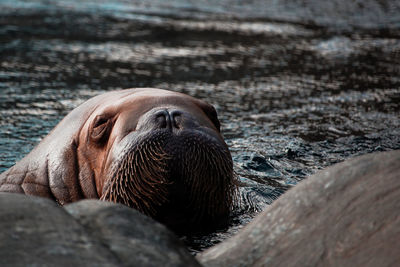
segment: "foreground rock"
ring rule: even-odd
[[[197,259],[206,266],[394,266],[400,262],[400,200],[400,150],[377,154],[372,154],[350,160],[329,168],[307,179],[291,190],[279,199],[234,237],[200,254]],[[51,200],[19,194],[0,193],[0,214],[1,218],[0,245],[0,266],[193,266],[201,265],[189,254],[176,237],[163,226],[134,210],[122,205],[92,200],[77,202],[62,208]]]
[[[137,266],[200,266],[180,243],[178,239],[164,227],[134,210],[121,205],[97,201],[84,201],[66,207],[67,211],[51,200],[19,194],[0,193],[0,215],[1,219],[0,244],[0,266]]]
[[[400,151],[366,155],[336,165],[314,175],[301,183],[279,199],[234,237],[204,252],[198,256],[198,260],[206,266],[393,266],[400,262],[400,155]]]
[[[164,226],[143,215],[136,211],[122,205],[118,205],[108,202],[102,202],[94,200],[84,200],[66,206],[66,210],[78,220],[90,233],[94,237],[109,248],[126,266],[200,266],[182,245],[172,232],[168,231]]]

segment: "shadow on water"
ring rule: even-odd
[[[186,5],[181,1],[172,1],[167,6],[158,0],[144,6],[138,1],[93,2],[89,1],[54,1],[52,5],[44,1],[2,1],[0,14],[0,172],[6,170],[25,155],[72,109],[90,97],[109,90],[134,87],[157,87],[186,93],[207,100],[217,108],[222,124],[222,131],[231,150],[237,175],[240,182],[240,207],[233,212],[231,228],[205,236],[193,236],[183,238],[194,253],[229,237],[253,218],[256,213],[271,203],[289,188],[318,170],[357,155],[400,148],[400,34],[397,13],[393,13],[386,26],[379,16],[363,24],[369,18],[365,12],[358,16],[339,16],[336,24],[325,17],[314,15],[313,21],[306,17],[303,6],[296,12],[291,9],[284,9],[287,1],[273,1],[282,4],[268,9],[259,0],[241,11],[236,4],[229,5],[229,0],[211,7],[201,1],[196,5]],[[375,14],[385,14],[383,6]],[[366,1],[367,5],[375,5],[375,1]]]

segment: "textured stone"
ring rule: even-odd
[[[10,193],[0,193],[0,223],[1,227],[0,236],[0,266],[152,266],[201,266],[171,232],[158,223],[134,210],[119,204],[90,200],[75,203],[63,208],[49,199]]]
[[[0,193],[0,216],[1,220],[0,243],[0,266],[105,266],[117,266],[118,262],[111,252],[98,241],[93,239],[86,233],[84,228],[77,222],[66,212],[53,201],[43,198],[28,196],[22,194]]]
[[[164,226],[156,222],[150,218],[141,214],[137,211],[122,205],[108,202],[104,202],[93,200],[85,200],[65,206],[66,210],[78,220],[91,234],[95,238],[101,240],[124,265],[133,266],[201,266],[181,243],[177,237]]]
[[[400,151],[393,151],[367,155],[343,162],[320,172],[310,177],[289,191],[259,215],[237,235],[226,241],[198,255],[197,259],[206,266],[394,266],[400,262]]]

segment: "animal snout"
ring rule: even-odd
[[[136,130],[142,131],[163,130],[168,130],[173,131],[185,129],[189,127],[188,117],[184,112],[178,109],[166,108],[160,109],[152,110],[143,115],[139,121],[137,125]]]
[[[154,115],[153,114],[154,119],[154,123],[155,123],[157,128],[163,129],[164,128],[172,130],[173,129],[179,129],[181,128],[180,121],[182,113],[181,111],[177,110],[169,110],[165,109],[163,110],[156,111]]]

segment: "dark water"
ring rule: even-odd
[[[89,98],[109,90],[134,87],[157,87],[186,93],[207,100],[217,108],[222,124],[222,129],[235,163],[235,169],[241,182],[241,207],[235,211],[230,229],[205,236],[188,237],[184,239],[195,252],[220,241],[233,234],[246,223],[259,211],[295,184],[318,170],[352,157],[377,151],[400,149],[400,6],[397,1],[332,1],[323,4],[318,1],[269,1],[147,1],[28,1],[0,0],[0,172],[4,171],[25,155],[72,109]]]

